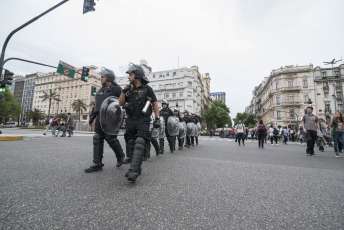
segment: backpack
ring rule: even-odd
[[[259,124],[258,130],[260,134],[262,134],[266,133],[266,129],[264,125],[265,124]]]
[[[278,135],[279,131],[278,132],[277,128],[274,128],[273,133],[273,135]]]
[[[45,122],[46,126],[47,125],[51,124],[49,122],[49,120],[48,118]]]

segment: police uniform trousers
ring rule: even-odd
[[[145,147],[146,142],[148,142],[150,138],[149,133],[150,122],[151,118],[145,116],[135,119],[131,116],[129,116],[126,121],[126,129],[125,136],[126,142],[127,158],[131,159],[131,163],[129,171],[130,172],[141,174],[141,167],[144,155]]]
[[[158,141],[154,138],[151,137],[152,133],[152,131],[149,131],[149,134],[145,145],[144,160],[150,158],[150,156],[151,144],[152,144],[156,152],[157,157],[159,154],[159,146]]]
[[[173,151],[175,150],[175,136],[170,136],[166,128],[165,130],[165,135],[170,147],[170,150]],[[159,139],[160,150],[163,152],[164,150],[164,139],[162,138],[163,139]]]
[[[184,142],[183,138],[179,138],[177,134],[177,136],[179,149],[180,151],[183,147]]]
[[[114,152],[116,156],[118,162],[119,162],[123,161],[124,157],[123,149],[122,148],[117,138],[117,135],[111,135],[107,134],[102,130],[99,119],[97,117],[95,124],[95,132],[96,132],[93,137],[93,149],[94,147],[93,156],[93,163],[98,164],[102,164],[103,153],[104,147],[104,139],[106,140],[110,147]]]

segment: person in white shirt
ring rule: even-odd
[[[239,147],[241,144],[241,139],[242,141],[243,146],[245,145],[244,142],[245,137],[244,133],[245,129],[245,125],[241,123],[241,120],[239,120],[237,125],[235,129],[237,134],[238,144]]]

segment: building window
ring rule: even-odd
[[[176,72],[173,72],[173,76],[176,76]]]
[[[192,87],[192,82],[190,81],[188,81],[188,87]]]
[[[326,72],[322,72],[321,75],[322,77],[326,77],[327,76]]]
[[[289,88],[293,87],[293,81],[288,81],[288,86]]]
[[[289,102],[293,103],[294,101],[294,95],[289,95],[288,98]]]
[[[276,104],[279,105],[280,103],[280,96],[276,96]]]
[[[187,92],[187,97],[192,97],[192,92],[188,91]]]
[[[305,94],[304,97],[304,102],[307,103],[309,98],[308,94]]]
[[[172,93],[172,98],[176,98],[176,93]]]
[[[290,114],[290,118],[292,118],[293,120],[294,116],[294,110],[292,109],[291,108],[289,112]]]
[[[176,87],[176,83],[173,83],[172,87],[173,85],[174,89]]]
[[[303,81],[303,87],[306,88],[308,87],[308,83],[307,78],[304,78]]]
[[[169,97],[169,93],[166,93],[165,96],[166,99],[170,98]]]
[[[277,113],[277,119],[280,120],[281,118],[281,111],[278,110]]]
[[[183,82],[179,82],[178,85],[179,86],[183,86]]]
[[[168,73],[167,71],[166,76],[169,76],[169,72]]]
[[[179,92],[179,98],[183,98],[183,92]]]
[[[87,120],[87,115],[83,115],[82,118],[82,120]]]
[[[280,84],[278,80],[276,83],[276,90],[280,89]]]

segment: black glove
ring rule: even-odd
[[[155,119],[154,124],[153,122],[153,127],[156,128],[160,128],[160,118],[156,116]]]
[[[126,85],[122,90],[122,91],[124,94],[129,91],[131,90],[131,85]]]
[[[94,116],[90,116],[89,125],[92,125],[95,118]]]

